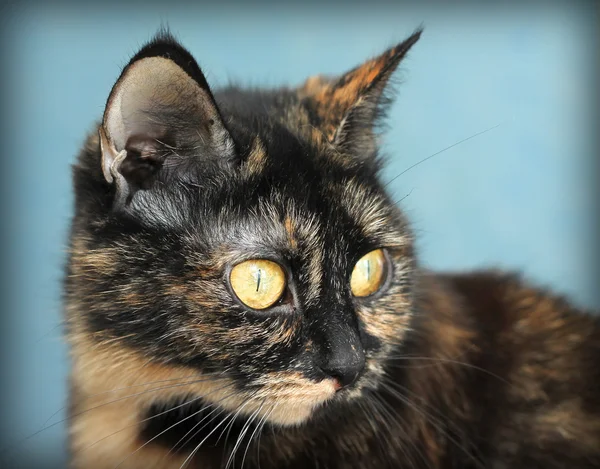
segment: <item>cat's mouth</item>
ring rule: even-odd
[[[305,378],[301,374],[289,373],[282,374],[272,373],[262,377],[256,390],[250,390],[238,395],[233,399],[224,401],[221,405],[229,412],[249,418],[262,419],[278,426],[295,426],[306,422],[313,414],[316,409],[332,399],[339,391],[339,387],[336,381],[332,379],[326,379],[316,383]]]
[[[282,426],[292,426],[301,424],[310,418],[316,408],[331,400],[339,389],[336,381],[332,379],[323,380],[317,383],[304,383],[305,379],[300,378],[301,383],[290,382],[289,377],[286,382],[269,384],[265,388],[268,393],[260,404],[263,408],[258,414],[264,414],[271,423]]]

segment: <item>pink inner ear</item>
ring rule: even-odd
[[[131,64],[125,71],[112,90],[105,112],[103,123],[107,142],[111,145],[113,153],[117,153],[129,147],[129,142],[133,137],[137,142],[145,141],[150,150],[152,143],[170,134],[201,136],[205,144],[227,144],[221,150],[230,152],[234,145],[227,145],[230,141],[230,137],[222,122],[220,115],[208,91],[201,88],[199,84],[174,62],[162,57],[148,57]]]
[[[130,65],[113,89],[106,108],[104,120],[104,125],[108,139],[117,151],[125,149],[127,142],[132,135],[142,136],[147,134],[148,140],[155,138],[159,135],[164,133],[164,125],[152,119],[151,114],[155,114],[162,109],[171,108],[177,110],[180,106],[187,110],[198,112],[202,106],[202,91],[194,80],[192,79],[172,61],[161,57],[149,57]],[[159,130],[154,128],[163,127]]]

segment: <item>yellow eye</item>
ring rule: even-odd
[[[281,266],[274,262],[267,260],[258,259],[243,262],[233,267],[230,274],[230,284],[237,297],[246,305],[254,309],[260,310],[270,307],[279,300],[285,288],[286,282],[285,273]]]
[[[376,249],[363,256],[356,264],[351,275],[350,284],[351,290],[354,296],[359,297],[365,297],[371,295],[380,289],[385,280],[387,263],[384,252],[380,249]]]

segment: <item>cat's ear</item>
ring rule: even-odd
[[[347,153],[354,154],[359,157],[367,157],[375,152],[376,146],[376,135],[375,128],[379,120],[385,112],[389,100],[386,88],[394,72],[411,47],[417,42],[423,30],[418,30],[404,41],[380,55],[351,70],[340,77],[330,79],[320,76],[309,78],[300,90],[300,94],[315,120],[315,124],[327,141]]]
[[[109,95],[100,131],[103,175],[107,181],[116,185],[118,203],[123,203],[131,197],[136,190],[151,188],[163,166],[172,169],[182,165],[184,158],[198,158],[227,160],[234,157],[234,145],[204,76],[191,54],[181,46],[167,33],[163,32],[136,54],[124,69]],[[164,163],[169,158],[169,164]]]

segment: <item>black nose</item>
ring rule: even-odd
[[[352,385],[359,377],[365,366],[365,351],[360,336],[356,319],[352,311],[351,307],[343,308],[336,304],[330,305],[324,303],[323,307],[327,314],[325,320],[311,320],[309,332],[313,343],[314,364],[328,377],[335,378],[340,385],[335,387],[337,390]],[[323,319],[317,315],[317,319]]]
[[[365,354],[364,349],[357,333],[349,328],[343,328],[335,329],[331,328],[325,338],[320,344],[316,358],[316,365],[327,375],[336,379],[340,383],[340,388],[350,386],[357,380],[365,365]]]
[[[340,389],[351,385],[356,381],[364,367],[365,363],[364,353],[343,357],[339,357],[334,360],[330,360],[320,366],[322,371],[329,376],[336,379],[341,386]]]

